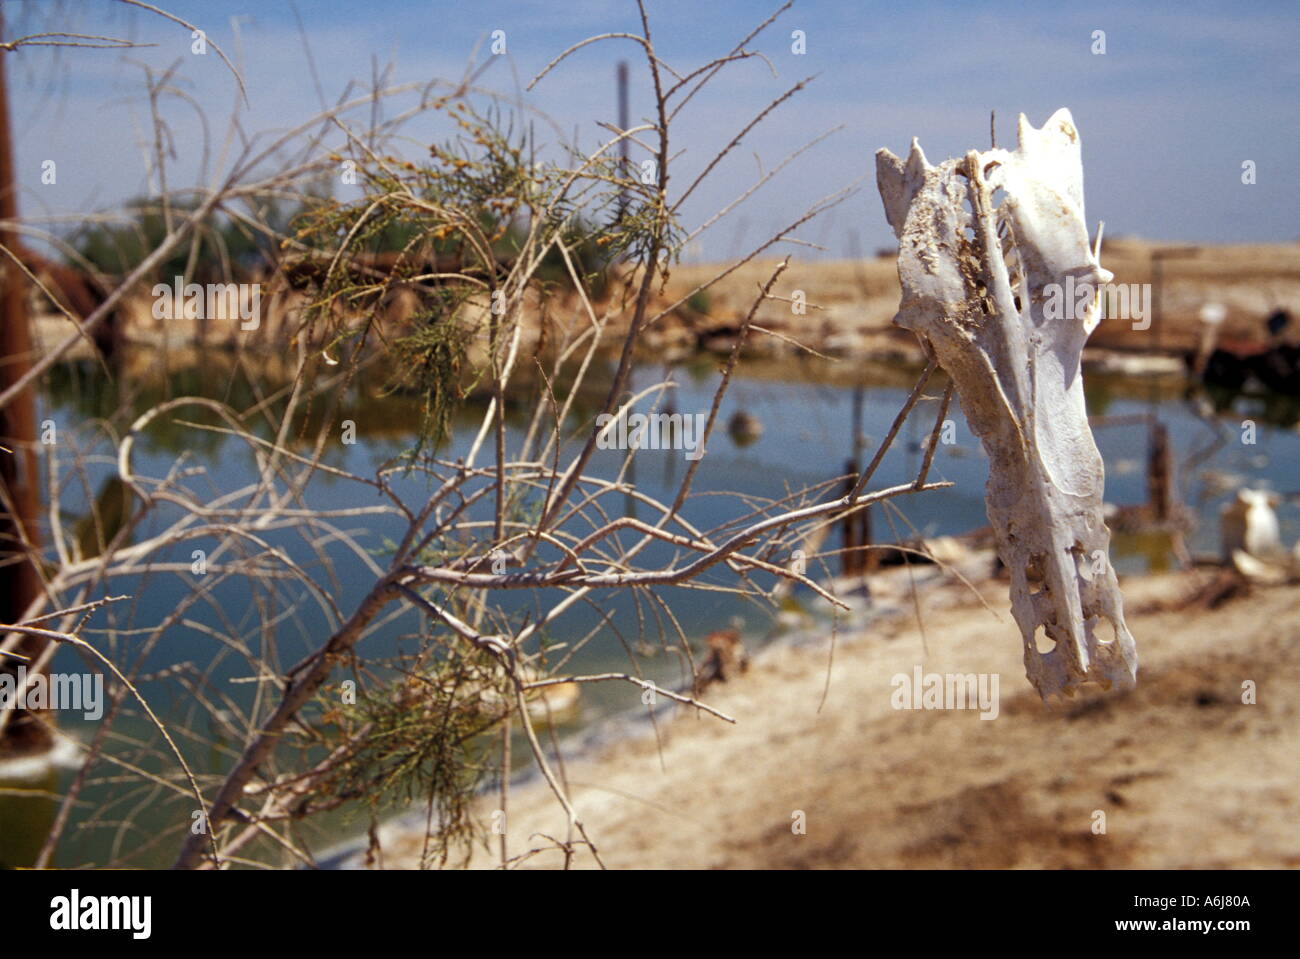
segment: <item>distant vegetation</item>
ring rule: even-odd
[[[279,241],[274,234],[285,232],[292,221],[306,211],[308,200],[288,208],[269,202],[250,216],[220,216],[199,224],[191,242],[179,246],[161,265],[150,279],[155,280],[181,275],[199,282],[207,282],[234,275],[246,275],[257,267],[277,262]],[[159,247],[168,233],[167,222],[177,224],[193,213],[198,204],[173,202],[166,209],[155,199],[136,199],[127,205],[125,222],[94,223],[71,238],[71,245],[81,259],[80,266],[87,262],[99,273],[109,276],[122,276],[138,266],[151,252]]]

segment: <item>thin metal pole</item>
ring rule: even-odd
[[[628,65],[626,61],[619,61],[617,67],[618,113],[620,134],[629,128],[628,86],[629,82]],[[626,137],[619,141],[620,170],[624,177],[630,176],[628,161],[629,157],[629,142]],[[619,221],[623,219],[628,202],[627,191],[625,187],[620,192],[618,211]]]

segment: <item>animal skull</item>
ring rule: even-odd
[[[1001,558],[1010,572],[1013,614],[1021,631],[1027,676],[1045,701],[1072,694],[1085,681],[1130,688],[1136,681],[1137,651],[1123,617],[1122,597],[1108,557],[1109,533],[1102,516],[1104,466],[1089,429],[1080,373],[1081,349],[1100,318],[1099,286],[1112,279],[1089,246],[1083,207],[1081,145],[1069,111],[1061,108],[1038,130],[1019,116],[1019,146],[1014,152],[995,148],[930,166],[915,138],[906,162],[884,149],[877,153],[878,184],[888,219],[900,241],[898,267],[903,296],[894,323],[913,331],[954,381],[966,416],[990,457],[986,502]],[[1058,309],[1063,288],[1079,294],[1062,317]],[[1039,627],[1055,646],[1045,654],[1037,649]]]

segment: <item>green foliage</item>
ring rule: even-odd
[[[274,239],[264,230],[254,231],[235,217],[214,218],[197,227],[197,252],[191,265],[191,242],[181,243],[146,280],[155,281],[185,274],[187,266],[192,266],[189,278],[216,279],[262,264],[273,262],[277,253]],[[90,225],[71,239],[71,246],[100,273],[120,277],[137,267],[167,236],[167,220],[162,206],[157,200],[137,199],[128,204],[129,220],[122,223],[97,223]],[[304,212],[313,201],[303,201],[291,212],[271,200],[254,212],[254,218],[270,231],[285,231],[294,217]],[[170,209],[173,227],[194,212],[196,203],[172,202]]]
[[[396,361],[392,389],[402,388],[415,389],[421,400],[420,448],[425,442],[435,450],[449,434],[453,412],[461,405],[473,385],[465,368],[468,351],[474,332],[456,320],[457,305],[454,292],[442,289],[434,298],[441,308],[431,309],[414,317],[412,333],[393,342],[392,353]]]
[[[348,746],[322,786],[324,794],[366,801],[374,812],[388,804],[423,800],[431,805],[433,826],[429,853],[444,865],[456,847],[466,853],[477,832],[470,808],[487,769],[483,761],[482,736],[507,713],[507,678],[481,653],[464,656],[453,653],[377,691],[359,694],[355,705],[332,705],[324,711],[322,732],[329,747]]]
[[[467,101],[455,100],[438,105],[460,131],[452,140],[429,147],[429,161],[421,164],[367,152],[354,156],[362,195],[350,201],[328,200],[307,210],[295,220],[294,242],[307,251],[315,295],[303,322],[337,341],[358,331],[364,343],[374,333],[391,357],[391,390],[416,390],[422,399],[421,437],[412,455],[439,444],[477,378],[493,371],[523,305],[574,287],[564,250],[590,298],[603,296],[611,267],[623,257],[642,255],[657,243],[671,245],[680,233],[654,196],[653,188],[619,176],[617,159],[574,160],[575,168],[534,160],[532,141],[495,108],[480,116]],[[385,310],[399,288],[416,295],[420,306],[402,329],[384,329]],[[486,363],[471,370],[471,349],[481,342]]]
[[[687,307],[696,314],[707,315],[710,313],[711,305],[711,298],[708,290],[700,290],[691,294],[687,301]]]

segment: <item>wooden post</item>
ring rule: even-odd
[[[8,406],[0,410],[0,443],[11,452],[0,451],[0,483],[12,508],[0,508],[0,623],[21,622],[27,606],[43,592],[38,565],[40,560],[37,522],[39,513],[34,393],[30,388],[18,394]],[[30,368],[32,344],[25,292],[25,278],[10,257],[4,257],[0,294],[0,392],[9,388]],[[21,252],[18,234],[10,225],[17,222],[17,178],[15,173],[5,69],[6,53],[0,53],[0,222],[0,242],[17,256]],[[49,736],[43,727],[20,712],[10,721],[0,742],[0,751],[35,751],[49,744]],[[19,640],[15,651],[36,661],[49,641],[26,635]],[[10,657],[0,656],[0,670],[14,672],[18,663]],[[0,36],[4,35],[3,17],[0,13]]]
[[[879,562],[879,552],[865,549],[872,544],[870,505],[857,512],[844,516],[841,521],[843,545],[841,572],[846,577],[875,571]],[[852,433],[852,459],[847,463],[845,471],[849,478],[844,491],[845,495],[852,493],[861,474],[861,460],[863,449],[863,417],[865,401],[865,388],[861,383],[854,387],[852,403],[851,427]]]
[[[1163,423],[1153,420],[1151,425],[1148,469],[1147,478],[1148,500],[1154,521],[1162,523],[1170,519],[1173,506],[1173,480],[1172,457],[1167,428]]]
[[[843,516],[841,523],[841,574],[846,577],[853,576],[858,572],[861,554],[857,540],[858,527],[856,514],[849,513]],[[849,460],[845,466],[846,479],[843,494],[848,495],[854,490],[859,473],[855,461]]]
[[[871,518],[872,506],[868,505],[858,513],[858,525],[857,538],[860,550],[860,556],[859,573],[864,574],[875,572],[879,567],[881,556],[880,551],[866,548],[873,545]]]
[[[841,572],[844,577],[862,575],[877,568],[878,553],[865,548],[872,544],[870,513],[871,506],[867,506],[859,511],[845,515],[841,521],[842,547]],[[843,491],[846,496],[853,491],[860,473],[856,460],[851,460],[846,465],[847,480]]]

